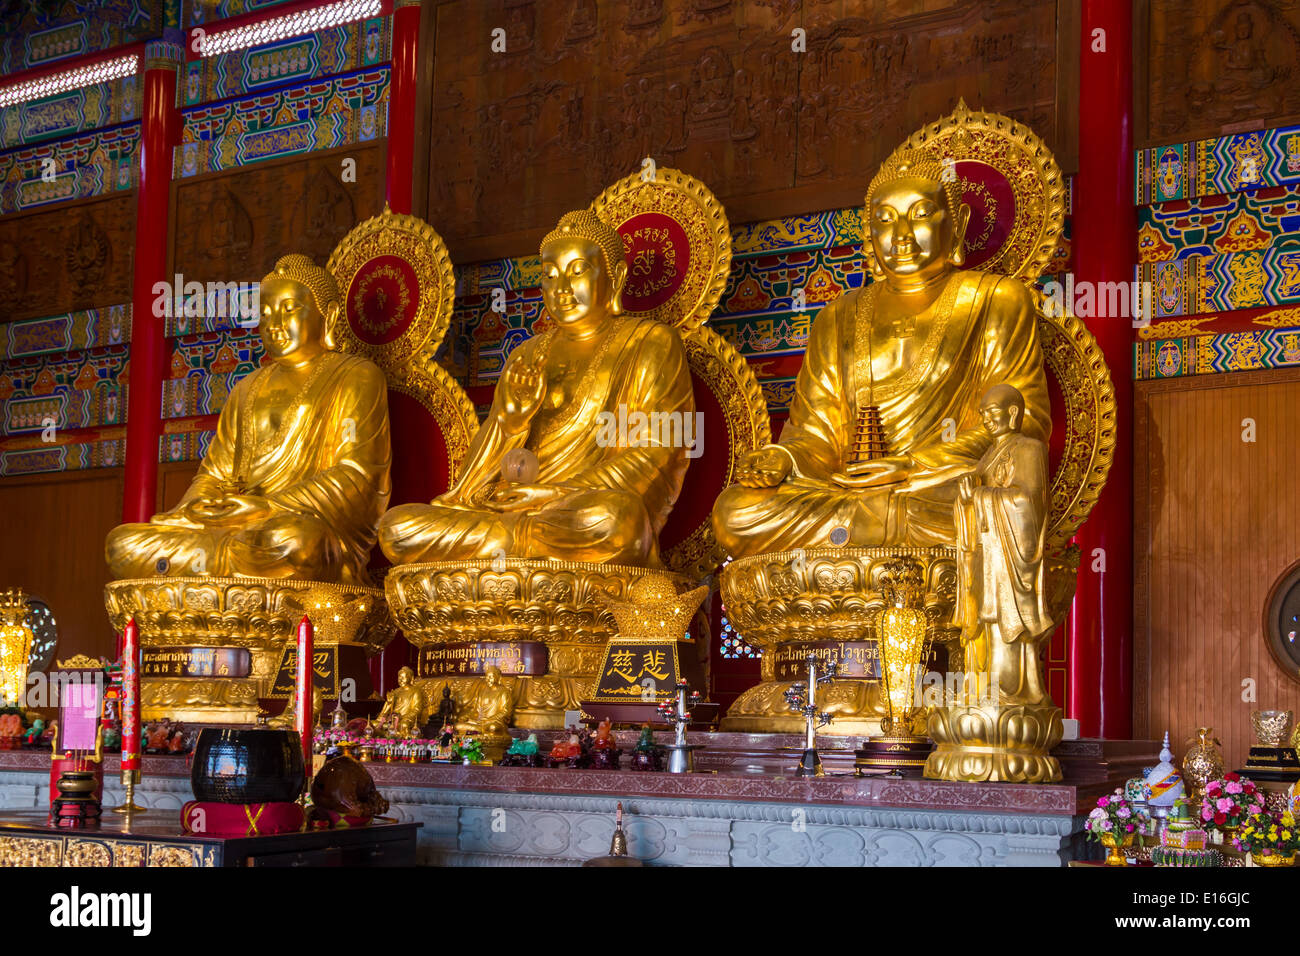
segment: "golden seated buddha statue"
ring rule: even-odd
[[[1060,713],[1045,693],[1037,652],[1072,597],[1079,552],[1067,543],[1101,492],[1112,454],[1113,388],[1096,344],[1076,318],[1047,309],[1028,281],[1038,276],[1056,250],[1065,206],[1060,171],[1035,134],[998,114],[971,112],[962,102],[952,114],[918,131],[886,160],[869,187],[863,218],[863,250],[873,281],[824,307],[813,322],[788,421],[778,442],[750,453],[712,511],[715,536],[734,558],[720,575],[723,604],[736,631],[762,649],[762,682],[736,700],[722,724],[724,730],[797,732],[803,726],[784,698],[810,652],[838,665],[840,677],[825,691],[824,709],[836,717],[822,733],[910,738],[928,729],[944,754],[925,771],[948,779],[1047,780],[1060,771],[1045,753],[1059,739]],[[915,697],[927,663],[925,648],[946,648],[948,677],[978,670],[1002,683],[1002,697],[983,710],[952,711]],[[1046,443],[1051,427],[1048,368],[1054,373],[1067,412],[1065,445],[1056,475],[1049,482]],[[973,202],[980,214],[976,243],[966,242]],[[998,550],[990,521],[1012,538]]]
[[[106,590],[108,609],[115,627],[136,616],[146,648],[144,714],[200,721],[205,719],[250,720],[256,716],[255,697],[265,694],[284,641],[304,612],[312,615],[326,642],[351,639],[333,625],[345,623],[353,633],[385,615],[381,592],[371,587],[367,566],[378,520],[389,500],[390,439],[385,378],[370,360],[336,351],[332,332],[342,304],[333,276],[303,255],[286,255],[261,282],[259,329],[269,362],[237,383],[222,409],[214,437],[192,483],[175,507],[142,523],[123,524],[108,534],[105,557],[116,580]],[[149,646],[233,646],[250,649],[251,657],[229,656],[215,671],[187,665],[175,654],[156,669],[149,664]],[[198,702],[186,681],[197,676],[230,678],[233,682]]]
[[[479,674],[495,659],[470,649],[487,641],[514,655],[501,665],[517,681],[518,726],[563,728],[563,710],[575,709],[597,668],[610,623],[597,595],[621,596],[626,585],[649,569],[662,569],[657,537],[680,492],[688,461],[681,427],[696,411],[686,353],[676,330],[652,319],[624,317],[620,298],[628,272],[620,233],[588,209],[566,214],[541,244],[542,294],[552,327],[513,350],[496,386],[492,406],[473,439],[455,485],[432,503],[399,505],[385,514],[379,525],[379,545],[394,564],[385,584],[396,619],[409,639],[423,647],[456,644],[477,663],[463,674]],[[550,645],[549,660],[540,672],[499,642],[532,641],[525,657]],[[609,424],[636,421],[650,425],[640,439]],[[431,673],[451,674],[443,660]]]
[[[679,422],[695,410],[685,352],[676,331],[650,319],[622,320],[620,298],[627,270],[618,233],[588,210],[568,213],[541,244],[543,298],[554,328],[524,343],[512,353],[496,387],[492,408],[473,440],[459,478],[450,491],[430,504],[400,505],[382,517],[379,534],[381,547],[394,564],[493,557],[536,558],[659,567],[657,535],[676,499],[687,467],[686,449],[651,442],[635,447],[621,447],[600,424],[602,413],[629,421],[635,416],[669,416]],[[535,476],[520,482],[505,474],[507,458],[514,449],[527,449],[539,462]]]

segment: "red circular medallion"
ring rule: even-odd
[[[690,247],[686,232],[678,222],[668,215],[657,212],[646,212],[633,216],[617,228],[624,242],[628,273],[623,295],[623,305],[630,312],[648,312],[664,304],[679,290],[686,278],[690,262]]]
[[[348,322],[356,336],[364,343],[377,346],[393,342],[407,330],[417,313],[419,301],[419,281],[411,265],[399,256],[381,255],[367,261],[355,274],[349,287],[346,300]]]
[[[970,207],[970,215],[965,234],[966,269],[975,269],[997,257],[1001,251],[1015,223],[1016,201],[1012,186],[997,169],[977,160],[959,160],[954,165],[962,191],[962,200]]]

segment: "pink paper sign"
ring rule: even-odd
[[[75,750],[94,751],[100,715],[101,702],[100,697],[102,689],[99,682],[92,680],[70,682],[62,688],[60,713],[61,729],[58,740],[63,751]]]

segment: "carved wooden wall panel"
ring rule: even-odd
[[[428,213],[459,261],[528,253],[564,211],[586,205],[604,186],[638,168],[645,155],[701,178],[724,202],[733,223],[858,204],[881,159],[915,128],[951,110],[958,97],[1028,123],[1054,147],[1073,141],[1057,120],[1061,78],[1069,76],[1077,36],[1058,36],[1058,13],[1068,19],[1069,0],[904,3],[888,0],[448,0],[436,7]],[[806,29],[807,52],[793,53],[791,31]],[[505,30],[505,52],[491,51],[492,30]]]
[[[1295,83],[1300,62],[1300,0],[1149,0],[1139,22],[1138,67],[1139,140],[1151,145],[1215,136],[1228,132],[1280,125],[1300,117],[1300,87]],[[1145,111],[1145,136],[1139,119]]]
[[[180,180],[172,184],[173,270],[185,276],[186,281],[256,281],[271,270],[278,256],[293,252],[309,255],[322,265],[340,239],[358,222],[382,211],[384,190],[384,150],[382,144],[374,143],[356,145],[281,161],[270,161],[239,170]],[[355,159],[355,182],[343,182],[343,159]]]
[[[66,312],[130,302],[132,282],[132,250],[134,246],[135,193],[129,193],[60,205],[56,208],[0,218],[0,322],[55,315]]]

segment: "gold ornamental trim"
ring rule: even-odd
[[[311,616],[319,644],[355,642],[364,645],[369,656],[379,652],[395,634],[381,589],[325,582],[249,577],[199,577],[167,576],[113,581],[105,586],[105,606],[112,627],[119,632],[132,616],[136,619],[144,646],[235,646],[258,650],[277,648],[291,637],[303,614]]]
[[[727,427],[727,468],[721,487],[709,490],[713,498],[733,481],[742,460],[748,453],[771,443],[770,416],[758,381],[749,363],[728,341],[712,329],[703,326],[686,335],[683,340],[691,371],[709,387],[720,407]],[[685,538],[663,551],[663,561],[670,569],[693,579],[700,579],[714,572],[727,558],[727,552],[716,542],[710,517],[707,513],[701,523]]]
[[[1039,302],[1037,326],[1044,360],[1059,384],[1065,408],[1066,435],[1060,460],[1051,480],[1045,546],[1048,553],[1064,549],[1095,506],[1105,484],[1114,457],[1117,422],[1115,391],[1110,372],[1095,338],[1080,319],[1049,307],[1040,293],[1035,295]]]
[[[350,321],[338,322],[336,331],[341,350],[365,356],[386,371],[401,366],[419,354],[436,350],[450,325],[455,286],[451,260],[444,241],[431,225],[418,217],[393,213],[386,206],[384,212],[363,221],[346,234],[329,257],[327,267],[335,279],[346,304],[354,281],[366,265],[380,257],[395,257],[405,261],[411,268],[420,284],[415,314],[405,332],[393,342],[381,345],[363,342],[353,330]]]
[[[729,223],[723,206],[703,183],[687,174],[669,167],[657,167],[653,180],[645,181],[638,172],[613,183],[593,201],[590,208],[603,220],[618,229],[634,217],[645,213],[659,213],[676,221],[686,234],[690,252],[686,276],[668,300],[646,311],[636,311],[625,305],[626,315],[638,317],[649,317],[676,328],[684,335],[706,323],[726,287],[731,263],[731,239]],[[635,264],[629,261],[629,275],[633,274]]]
[[[630,583],[647,574],[667,575],[681,590],[693,584],[684,576],[658,570],[620,565],[526,559],[481,559],[468,561],[448,560],[401,565],[391,569],[385,579],[385,589],[393,618],[411,643],[418,647],[438,643],[525,640],[545,642],[552,657],[547,669],[552,673],[583,673],[586,667],[562,661],[580,645],[602,645],[616,632],[617,624],[604,599],[625,600]]]
[[[948,115],[915,131],[881,166],[890,164],[902,152],[918,152],[934,162],[977,162],[992,168],[1007,181],[1015,198],[1015,216],[1004,242],[992,257],[977,268],[1032,281],[1041,275],[1054,254],[1063,231],[1065,208],[1065,181],[1051,151],[1032,130],[1002,114],[969,109],[961,98],[955,110]],[[867,236],[863,249],[869,265],[873,265],[874,254]],[[963,195],[979,186],[961,178]]]

